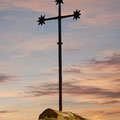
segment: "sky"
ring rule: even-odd
[[[52,108],[58,110],[58,48],[57,44],[58,38],[58,28],[57,21],[46,21],[46,24],[41,27],[37,22],[39,16],[43,15],[47,18],[57,16],[58,12],[58,7],[54,1],[55,0],[0,0],[0,120],[32,120],[38,119],[39,114],[47,108]],[[64,4],[62,6],[62,15],[67,15],[72,14],[76,9],[81,10],[81,16],[80,20],[73,20],[73,18],[67,18],[62,21],[63,58],[63,111],[70,111],[87,118],[94,120],[116,120],[120,119],[120,6],[120,0],[64,0]]]

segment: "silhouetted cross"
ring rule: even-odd
[[[62,43],[63,45],[62,41],[61,26],[61,20],[64,18],[73,17],[73,19],[80,19],[80,14],[81,16],[80,10],[77,10],[72,13],[74,14],[62,16],[61,13],[61,4],[63,4],[63,0],[55,0],[56,4],[57,6],[58,4],[58,16],[56,17],[49,18],[45,18],[45,14],[43,17],[42,15],[37,19],[40,19],[36,22],[38,22],[38,25],[42,25],[45,24],[45,21],[58,19],[58,29],[59,27],[58,31],[59,35],[58,36],[59,39],[57,45],[58,43],[58,58],[59,62],[58,60],[59,64],[59,111],[62,111]]]

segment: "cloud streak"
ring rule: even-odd
[[[10,110],[12,111],[8,110],[4,110],[6,111],[0,111],[0,114],[4,114],[13,113],[19,112],[16,110]]]
[[[4,74],[0,74],[0,83],[5,83],[9,82],[16,81],[15,79],[23,76],[15,76]]]
[[[0,83],[8,82],[9,81],[13,80],[14,77],[9,75],[1,74],[0,75]]]
[[[99,87],[85,86],[75,85],[71,82],[66,82],[68,83],[63,83],[63,93],[65,94],[69,94],[74,96],[89,95],[94,96],[96,99],[96,97],[103,98],[110,98],[108,99],[113,98],[113,99],[116,98],[120,98],[120,93],[119,91],[113,92],[115,91],[111,91],[107,89],[97,88]],[[28,86],[29,89],[30,90],[24,93],[26,94],[30,97],[39,97],[45,95],[53,95],[58,94],[58,84],[54,83],[51,83],[47,84],[42,84],[42,85],[38,87],[34,86]],[[31,89],[32,87],[32,91]]]
[[[111,112],[102,110],[92,111],[93,110],[89,111],[91,110],[87,111],[88,112],[91,114],[96,115],[94,114],[105,116],[117,114],[120,114],[120,111],[118,110],[112,110]]]
[[[80,66],[70,66],[72,67],[67,67],[63,69],[63,73],[66,74],[82,74],[83,73],[81,69],[80,70]],[[57,69],[53,69],[51,75],[53,72],[57,72],[59,70]]]
[[[112,53],[114,54],[110,57],[106,57],[105,60],[98,60],[94,59],[90,60],[90,63],[94,65],[115,65],[120,66],[120,53]]]
[[[114,100],[111,101],[98,103],[95,104],[103,105],[107,105],[116,104],[120,103],[120,101]]]
[[[81,74],[83,72],[79,69],[75,68],[69,68],[71,69],[67,68],[69,69],[64,69],[63,72],[65,74]]]
[[[120,73],[120,53],[118,52],[116,52],[111,55],[111,56],[100,59],[91,59],[87,61],[88,63],[83,65],[82,69],[83,73],[96,74],[116,74]]]

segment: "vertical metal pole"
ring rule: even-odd
[[[62,111],[62,43],[63,45],[62,40],[61,27],[61,3],[59,3],[59,7],[58,10],[59,8],[58,12],[59,10],[58,17],[59,17],[58,20],[58,30],[59,36],[58,34],[59,39],[58,44],[57,42],[58,46],[58,55],[59,69],[59,111]]]

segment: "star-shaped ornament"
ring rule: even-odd
[[[41,17],[39,17],[37,22],[39,23],[37,24],[42,26],[44,23],[45,25],[45,14],[43,17],[42,14]]]
[[[55,0],[56,4],[56,5],[60,3],[64,4],[63,3],[63,0]]]
[[[80,10],[76,10],[75,12],[74,10],[74,18],[72,19],[77,19],[75,20],[80,19],[80,14],[81,16]]]

